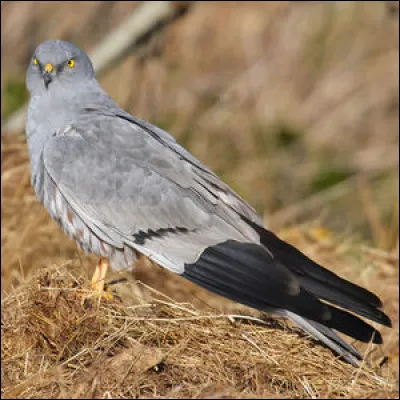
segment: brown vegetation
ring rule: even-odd
[[[394,324],[393,329],[382,329],[384,344],[381,348],[355,344],[366,356],[366,363],[359,369],[353,368],[282,321],[258,325],[256,321],[227,319],[229,314],[260,316],[252,310],[213,295],[142,259],[133,271],[113,272],[108,279],[127,279],[110,285],[116,295],[114,303],[100,302],[84,293],[97,259],[77,251],[74,243],[66,238],[36,199],[30,185],[28,156],[24,136],[2,134],[1,159],[2,181],[1,234],[2,288],[2,396],[7,397],[288,397],[398,397],[398,143],[399,133],[398,94],[398,18],[384,2],[281,2],[207,3],[196,4],[188,14],[100,78],[105,89],[126,109],[165,128],[260,211],[269,226],[323,265],[378,294]],[[61,38],[73,41],[88,51],[138,5],[134,2],[81,2],[79,8],[72,2],[5,2],[1,4],[2,56],[1,70],[2,118],[9,113],[17,96],[11,89],[23,84],[26,64],[35,46],[47,38]]]

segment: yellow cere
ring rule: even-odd
[[[71,68],[73,68],[75,65],[75,61],[72,57],[68,62],[68,66]]]
[[[38,59],[35,57],[34,56],[33,63],[33,64],[37,65],[38,63]]]
[[[44,68],[45,71],[50,73],[54,70],[54,66],[51,64],[49,63],[45,65]]]

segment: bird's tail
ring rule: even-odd
[[[185,271],[181,276],[213,292],[264,312],[271,312],[288,318],[301,327],[304,331],[320,341],[353,365],[358,365],[357,360],[362,358],[357,350],[338,336],[334,329],[364,342],[382,343],[382,337],[376,329],[352,313],[356,313],[387,326],[391,326],[390,319],[380,309],[382,304],[378,297],[366,290],[339,277],[311,260],[299,251],[260,226],[261,244],[251,243],[243,243],[231,240],[206,248],[194,264],[185,264]]]
[[[356,348],[346,342],[333,330],[319,323],[300,316],[290,311],[284,310],[281,312],[275,310],[275,313],[284,316],[297,325],[313,338],[319,341],[330,349],[344,360],[357,367],[362,357]]]

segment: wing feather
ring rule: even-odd
[[[110,245],[121,248],[127,243],[176,272],[182,272],[185,263],[193,263],[206,247],[231,239],[246,242],[257,241],[258,235],[234,210],[209,189],[204,182],[200,185],[198,176],[190,163],[185,162],[174,152],[160,142],[144,134],[141,128],[123,119],[104,116],[99,116],[88,121],[81,121],[50,140],[44,150],[43,161],[45,169],[69,206],[93,231],[101,234],[101,239]],[[136,241],[136,237],[141,237],[141,244]]]

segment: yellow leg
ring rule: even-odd
[[[108,265],[108,260],[104,258],[101,258],[99,264],[98,264],[94,273],[91,281],[92,287],[93,289],[98,291],[101,292],[104,290],[104,282],[107,271],[109,264]]]
[[[112,300],[113,298],[112,294],[104,291],[104,285],[105,279],[109,265],[109,261],[105,258],[101,258],[99,263],[95,271],[91,280],[91,283],[92,289],[100,294],[100,296],[106,300]]]

